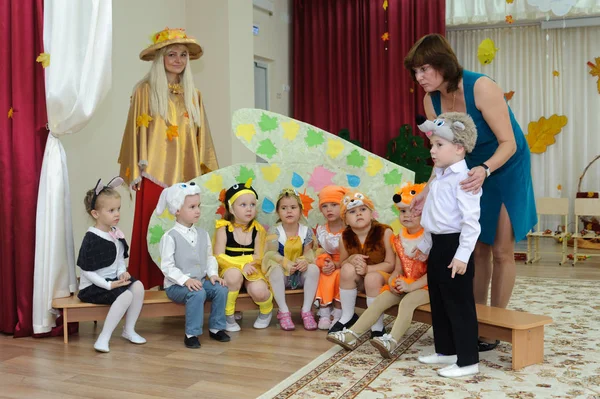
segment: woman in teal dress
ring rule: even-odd
[[[404,60],[404,64],[414,79],[425,90],[424,107],[428,119],[433,120],[438,115],[445,112],[465,112],[471,116],[477,127],[478,135],[475,148],[466,158],[470,177],[461,183],[463,190],[476,192],[482,188],[480,225],[481,233],[474,252],[475,269],[474,292],[476,303],[487,304],[489,288],[491,280],[491,306],[506,308],[510,299],[516,278],[516,267],[514,259],[514,243],[523,240],[537,221],[531,174],[530,151],[525,137],[510,108],[505,101],[503,90],[487,76],[463,69],[446,39],[438,34],[430,34],[423,37],[414,45]],[[498,343],[481,336],[479,345],[480,351],[495,349]],[[424,190],[413,202],[413,208],[421,210],[428,192]]]

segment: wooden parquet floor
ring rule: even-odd
[[[7,335],[0,335],[0,398],[149,398],[153,397],[202,398],[256,398],[333,346],[325,338],[326,331],[307,332],[302,327],[298,309],[294,309],[294,319],[298,329],[293,332],[282,332],[274,320],[267,330],[256,330],[251,327],[257,312],[245,312],[241,332],[233,333],[231,343],[221,343],[201,337],[202,348],[197,350],[186,349],[183,345],[183,317],[144,319],[139,321],[137,331],[149,341],[146,345],[135,346],[120,337],[120,325],[111,339],[109,355],[93,351],[93,344],[101,328],[102,322],[95,326],[93,322],[80,323],[79,334],[72,336],[68,345],[63,344],[62,336],[42,339],[25,338],[15,339]],[[592,258],[578,263],[576,267],[558,265],[558,256],[548,255],[535,265],[524,265],[521,261],[517,267],[519,276],[565,279],[600,280],[600,258]],[[520,242],[516,250],[524,249]]]

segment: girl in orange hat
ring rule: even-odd
[[[341,305],[339,293],[339,287],[340,269],[339,242],[342,232],[346,226],[340,215],[340,208],[341,202],[348,190],[340,186],[326,186],[319,193],[319,209],[327,221],[324,225],[318,225],[316,231],[319,247],[315,263],[321,270],[316,296],[320,308],[318,328],[326,331],[341,318]]]
[[[347,194],[342,201],[341,210],[341,216],[347,225],[340,242],[340,258],[342,265],[340,275],[340,297],[342,308],[342,315],[339,321],[332,326],[329,332],[333,333],[347,328],[355,323],[358,317],[354,311],[358,291],[364,289],[367,295],[367,306],[371,305],[394,269],[394,253],[391,246],[391,239],[393,233],[390,227],[380,223],[373,218],[374,204],[365,194],[357,192]],[[371,328],[371,337],[383,336],[383,318],[381,317]]]
[[[120,176],[136,193],[136,202],[131,244],[130,261],[132,271],[146,287],[161,285],[164,277],[159,267],[154,265],[147,248],[147,232],[150,219],[163,189],[182,181],[189,181],[218,167],[214,148],[201,94],[195,87],[189,61],[201,58],[203,50],[196,40],[187,36],[183,29],[166,29],[153,35],[153,43],[140,53],[140,59],[152,62],[149,73],[134,87],[118,160],[120,167]]]
[[[414,311],[418,306],[429,303],[429,295],[427,289],[427,267],[426,262],[414,258],[413,250],[422,239],[424,230],[420,224],[420,217],[411,212],[410,207],[412,199],[422,191],[426,184],[406,184],[393,197],[394,202],[400,213],[400,221],[403,227],[398,235],[392,237],[392,247],[396,255],[394,272],[375,300],[361,316],[355,324],[349,328],[339,332],[328,335],[327,340],[336,343],[348,350],[354,350],[357,344],[357,338],[370,328],[385,311],[394,305],[398,305],[398,313],[390,333],[370,340],[371,344],[378,349],[382,356],[389,359],[396,348],[400,339],[409,328]]]

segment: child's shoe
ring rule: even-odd
[[[236,332],[241,330],[241,328],[237,322],[236,323],[235,318],[232,314],[231,316],[226,316],[226,326],[225,330],[229,332]]]
[[[380,337],[376,337],[370,340],[371,345],[375,347],[380,353],[383,358],[390,359],[392,358],[392,353],[398,345],[397,341],[389,334],[385,334]]]
[[[351,327],[352,326],[357,322],[359,317],[356,313],[354,313],[351,319],[346,323],[342,323],[339,321],[333,324],[328,333],[332,333],[341,331],[345,328]]]
[[[313,315],[311,311],[309,310],[310,311],[306,312],[301,311],[301,316],[303,321],[304,329],[308,331],[312,331],[317,330],[318,327]]]
[[[105,353],[109,353],[110,352],[108,342],[103,340],[99,339],[95,342],[94,347],[94,349],[99,352]]]
[[[351,330],[344,328],[342,331],[334,332],[327,335],[326,339],[331,342],[335,343],[341,346],[345,349],[351,351],[355,349],[357,344],[358,335]]]
[[[435,353],[430,355],[424,356],[419,356],[418,361],[425,364],[447,364],[451,365],[457,362],[457,355],[444,355]]]
[[[441,376],[451,378],[455,378],[467,376],[479,373],[479,369],[477,364],[461,367],[456,364],[451,365],[441,369],[437,373]]]
[[[329,329],[331,326],[331,321],[330,317],[321,316],[319,319],[318,325],[318,329],[323,330],[329,330]]]
[[[201,347],[201,345],[197,336],[193,336],[189,338],[188,338],[186,334],[184,337],[184,345],[188,348],[193,349],[197,349]]]
[[[271,321],[272,317],[272,312],[267,313],[269,314],[264,314],[260,313],[254,323],[253,327],[256,329],[264,329],[268,327]]]
[[[290,331],[295,330],[295,326],[291,318],[291,312],[283,312],[279,311],[277,315],[277,319],[279,320],[280,324],[282,330],[286,331]]]
[[[124,330],[122,334],[122,337],[126,339],[135,344],[144,344],[147,342],[146,339],[141,336],[134,331],[135,332],[128,332]]]

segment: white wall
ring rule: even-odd
[[[291,87],[292,77],[291,71],[292,57],[292,0],[266,0],[274,5],[274,11],[272,15],[254,6],[253,22],[259,26],[259,35],[254,36],[254,49],[255,59],[268,63],[269,101],[269,107],[271,111],[292,117],[292,98],[291,91],[285,92],[282,86],[287,85]]]
[[[78,252],[83,235],[92,221],[85,212],[83,202],[85,192],[94,186],[99,177],[106,181],[119,173],[118,157],[123,131],[127,116],[130,96],[134,85],[147,73],[150,65],[138,58],[140,51],[151,43],[150,34],[168,27],[184,27],[189,35],[195,37],[204,48],[204,56],[191,64],[197,87],[202,91],[221,167],[232,163],[252,161],[256,158],[231,134],[231,114],[237,107],[254,107],[252,15],[252,5],[250,1],[226,0],[129,0],[113,2],[113,52],[112,59],[113,77],[111,90],[87,126],[75,135],[62,139],[68,161],[71,192],[75,248]],[[131,233],[135,203],[135,195],[130,199],[129,193],[121,189],[122,203],[120,227],[129,239]]]

